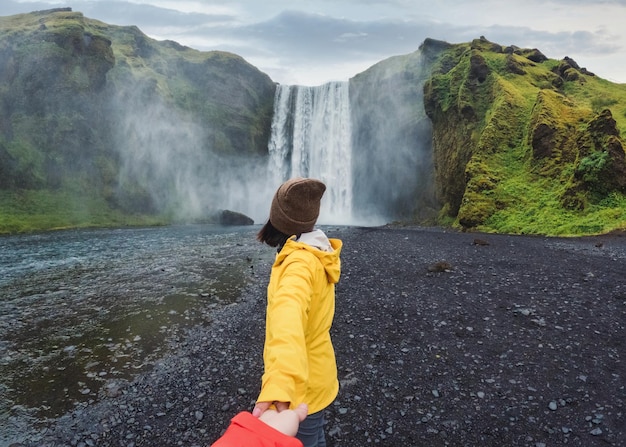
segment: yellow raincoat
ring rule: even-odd
[[[335,306],[335,286],[340,276],[340,254],[342,243],[339,239],[327,239],[319,229],[315,231],[323,235],[330,251],[324,251],[294,238],[288,240],[276,257],[272,269],[267,292],[266,335],[264,351],[265,370],[258,402],[290,402],[290,407],[294,408],[303,402],[308,404],[310,415],[327,407],[336,398],[339,387],[335,356],[329,332],[333,321]]]

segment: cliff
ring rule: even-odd
[[[235,205],[259,193],[259,171],[266,165],[276,83],[237,55],[218,51],[200,52],[173,42],[151,40],[137,28],[108,25],[64,8],[0,18],[0,233],[67,227],[167,223],[178,220],[211,219],[227,191],[236,191],[229,200]],[[563,60],[547,59],[539,50],[505,46],[480,38],[468,43],[454,44],[427,39],[415,53],[388,58],[349,79],[353,146],[354,209],[404,222],[437,224],[473,231],[562,235],[597,234],[626,228],[626,86],[601,79],[566,56]]]
[[[117,27],[86,18],[80,13],[64,8],[0,18],[0,209],[10,209],[0,226],[3,231],[54,226],[125,222],[131,213],[154,215],[174,210],[178,198],[164,193],[168,185],[193,176],[191,170],[207,171],[196,176],[213,177],[212,167],[199,165],[198,160],[209,158],[216,167],[223,156],[254,157],[267,152],[275,85],[271,79],[237,55],[223,52],[200,52],[169,41],[154,41],[135,27]],[[188,156],[185,169],[172,175],[164,168],[182,155],[192,149],[198,156]],[[47,224],[37,223],[38,216],[44,216],[53,217]],[[7,221],[9,213],[15,221]]]
[[[432,133],[431,122],[424,112],[423,84],[430,76],[430,64],[425,61],[421,50],[407,55],[390,57],[349,79],[353,153],[352,166],[354,180],[353,197],[355,209],[373,211],[379,215],[387,216],[392,220],[428,219],[434,216],[438,207],[434,192]]]
[[[454,45],[427,39],[421,47],[432,68],[432,74],[424,88],[424,107],[433,125],[433,149],[436,195],[442,207],[441,220],[465,229],[507,233],[556,234],[567,235],[601,233],[626,227],[626,164],[624,146],[626,131],[626,85],[611,83],[596,76],[567,57],[560,61],[548,59],[538,49],[524,49],[512,46],[504,47],[482,37],[469,43]]]

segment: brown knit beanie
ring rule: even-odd
[[[292,178],[281,185],[276,192],[272,201],[269,220],[274,227],[281,232],[290,236],[295,234],[298,235],[302,233],[312,231],[319,215],[320,203],[322,197],[327,187],[320,181],[315,179],[299,178]]]

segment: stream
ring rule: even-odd
[[[222,227],[211,225],[191,225],[152,228],[73,230],[0,237],[0,434],[0,445],[17,430],[24,419],[39,420],[61,416],[79,404],[96,400],[107,384],[119,380],[130,380],[168,352],[168,344],[179,340],[190,327],[209,323],[214,308],[236,302],[254,271],[255,260],[274,256],[274,251],[255,241],[256,227]]]

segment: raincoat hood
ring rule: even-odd
[[[315,230],[308,233],[302,233],[298,239],[294,238],[288,240],[278,254],[274,265],[279,265],[293,252],[297,250],[306,250],[315,255],[320,261],[324,267],[329,282],[333,284],[338,283],[340,276],[340,254],[342,246],[341,240],[337,239],[329,239],[322,230]]]

